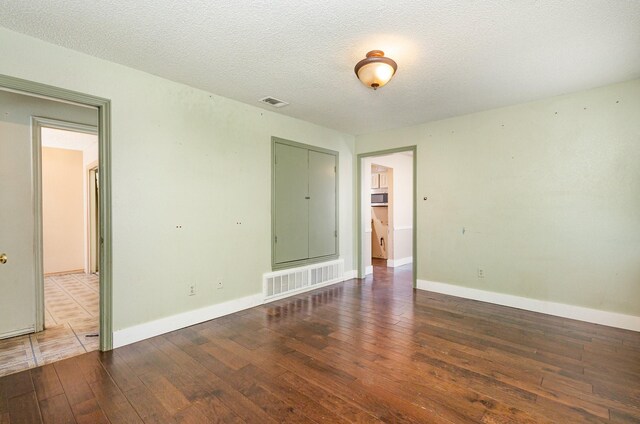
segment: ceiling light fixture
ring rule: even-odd
[[[388,83],[395,73],[397,69],[397,63],[393,60],[384,56],[384,52],[380,50],[372,50],[366,54],[366,58],[358,62],[355,67],[354,70],[357,76],[363,84],[376,90],[378,88],[383,86]]]

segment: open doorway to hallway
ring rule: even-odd
[[[5,375],[87,352],[99,349],[100,307],[100,275],[94,272],[100,254],[98,250],[99,209],[98,186],[89,179],[95,176],[99,164],[98,109],[9,91],[0,91],[0,248],[7,258],[0,271],[0,375]]]
[[[402,151],[378,152],[359,156],[360,182],[360,207],[361,233],[360,264],[364,276],[372,275],[374,280],[377,274],[376,270],[381,271],[386,275],[391,271],[413,272],[414,266],[414,212],[415,208],[414,171],[414,148]]]
[[[78,124],[50,121],[39,127],[41,140],[43,256],[44,292],[44,332],[35,334],[32,338],[35,353],[40,353],[42,361],[46,362],[49,356],[64,357],[95,350],[99,348],[99,279],[97,258],[99,248],[97,234],[99,223],[97,182],[98,168],[98,140],[96,128],[83,126],[81,132],[77,130]],[[50,337],[54,331],[58,334],[56,346],[48,349],[39,349],[40,340]]]

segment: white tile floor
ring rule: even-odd
[[[0,340],[0,376],[9,374],[94,350],[99,350],[99,341],[97,335],[99,327],[99,283],[98,276],[94,274],[68,274],[45,277],[45,331],[3,340]]]

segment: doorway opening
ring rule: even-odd
[[[385,278],[392,274],[403,274],[402,281],[411,280],[415,284],[416,219],[415,214],[416,195],[415,184],[416,174],[415,170],[416,148],[411,147],[375,152],[358,155],[358,180],[359,254],[359,278]]]
[[[43,301],[37,307],[37,329],[38,333],[31,337],[32,345],[40,347],[40,340],[51,340],[51,334],[55,333],[56,345],[38,350],[43,363],[50,357],[66,357],[99,349],[99,267],[98,263],[99,251],[97,232],[99,225],[98,164],[98,132],[96,127],[63,121],[55,121],[50,119],[32,118],[34,136],[40,138],[41,158],[42,237],[43,285],[38,287]]]
[[[93,350],[110,350],[112,346],[111,303],[110,154],[110,104],[108,100],[41,84],[0,75],[0,204],[7,206],[0,209],[0,252],[5,260],[0,263],[0,279],[3,287],[0,293],[0,375],[9,374]]]

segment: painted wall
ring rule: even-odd
[[[373,158],[366,157],[362,159],[361,168],[361,185],[362,191],[359,195],[361,196],[361,201],[362,227],[364,230],[362,235],[361,246],[362,262],[365,269],[365,274],[369,274],[373,273],[371,257],[372,259],[372,225],[371,221],[372,217],[372,213],[370,204],[371,198],[371,167],[373,163]]]
[[[275,136],[339,151],[340,255],[347,271],[353,269],[353,184],[352,173],[354,142],[353,136],[217,96],[206,92],[54,45],[0,28],[0,73],[107,98],[112,101],[113,322],[115,331],[171,315],[260,293],[262,289],[262,273],[270,271],[271,204],[270,183],[270,139]],[[188,285],[196,283],[197,295],[188,297]],[[219,281],[223,283],[224,289],[215,289]]]
[[[640,133],[640,79],[600,88],[392,131],[356,137],[357,153],[417,144],[418,148],[418,278],[537,299],[640,316]],[[485,279],[478,279],[478,267],[484,268]]]
[[[42,201],[43,223],[43,265],[45,274],[73,271],[81,271],[84,267],[84,203],[83,180],[83,151],[42,147]]]

